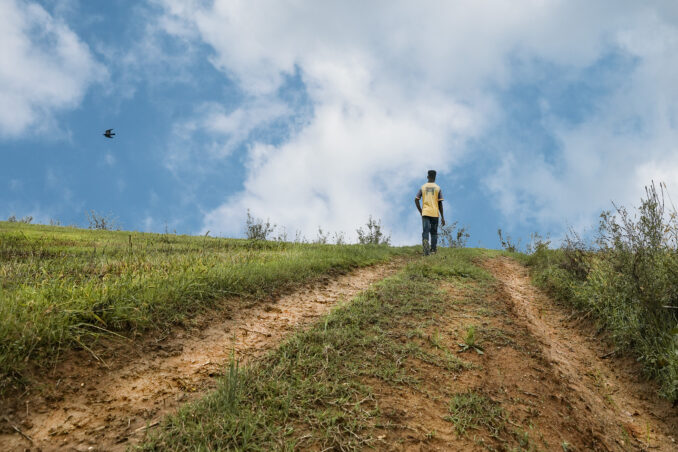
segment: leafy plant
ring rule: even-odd
[[[632,352],[644,365],[646,372],[660,381],[662,394],[671,400],[678,400],[678,344],[672,332],[678,325],[678,214],[674,206],[666,202],[666,185],[648,185],[639,207],[631,210],[613,203],[614,211],[605,211],[601,215],[595,246],[587,244],[574,230],[568,233],[560,250],[544,250],[538,258],[531,256],[529,260],[537,269],[537,281],[559,298],[596,317],[619,349]]]
[[[389,245],[390,245],[390,236],[385,235],[382,230],[381,220],[374,220],[370,214],[367,224],[365,225],[366,229],[360,228],[356,230],[358,236],[358,240],[360,244]]]
[[[515,243],[509,235],[504,235],[500,227],[497,232],[499,237],[500,242],[503,249],[510,252],[518,252],[520,245],[520,239]]]
[[[88,224],[88,229],[108,231],[116,229],[119,230],[120,226],[118,225],[117,220],[112,214],[105,215],[99,214],[93,210],[87,211]]]
[[[463,342],[458,344],[460,348],[460,352],[465,352],[470,350],[474,350],[477,354],[481,355],[484,354],[483,348],[479,346],[476,341],[476,328],[473,324],[467,328],[466,335]]]
[[[259,218],[252,217],[249,209],[247,210],[246,229],[246,238],[251,241],[267,241],[269,237],[274,231],[277,225],[271,223],[269,219],[265,221]]]
[[[318,229],[317,236],[313,243],[320,244],[327,244],[328,242],[329,234],[328,232],[324,232],[321,227],[318,227]]]
[[[8,222],[17,223],[31,224],[33,220],[33,216],[26,216],[18,219],[15,215],[10,215],[12,216],[8,217]]]
[[[466,227],[457,228],[459,222],[455,221],[444,226],[441,226],[439,232],[440,245],[452,248],[461,248],[466,247],[470,235]]]

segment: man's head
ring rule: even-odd
[[[436,174],[437,174],[435,170],[429,170],[427,175],[429,183],[430,182],[434,182],[436,178]]]

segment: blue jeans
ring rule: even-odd
[[[431,251],[436,252],[438,234],[437,233],[439,217],[422,216],[423,232],[422,236],[422,240],[429,240],[429,234],[430,236],[430,245]]]

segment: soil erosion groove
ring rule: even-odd
[[[656,395],[656,386],[639,378],[638,365],[633,365],[630,359],[605,360],[607,353],[605,346],[591,336],[585,335],[563,311],[556,306],[553,301],[532,285],[527,269],[514,260],[504,257],[485,260],[484,265],[498,280],[501,292],[513,311],[524,323],[539,343],[543,354],[553,367],[554,372],[566,390],[568,402],[580,415],[584,414],[590,430],[594,431],[604,450],[652,450],[673,451],[678,450],[675,436],[678,431],[678,414],[671,404]]]
[[[128,356],[118,356],[99,362],[84,353],[75,353],[58,366],[56,372],[38,381],[37,387],[43,387],[39,394],[30,394],[12,402],[6,409],[9,414],[2,422],[6,423],[0,431],[0,444],[3,450],[24,450],[28,447],[37,447],[43,450],[123,450],[143,437],[148,427],[156,425],[163,416],[214,386],[215,378],[233,356],[242,363],[271,349],[293,331],[320,317],[342,300],[349,300],[372,284],[393,274],[404,264],[404,259],[396,258],[387,263],[359,269],[333,279],[309,285],[273,301],[248,307],[234,303],[233,309],[218,311],[227,314],[204,321],[199,331],[181,330],[172,336],[139,349],[127,350]]]

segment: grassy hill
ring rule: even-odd
[[[238,297],[242,300],[258,300],[326,275],[345,272],[352,268],[369,265],[412,250],[379,246],[346,245],[336,246],[279,242],[270,242],[119,231],[106,231],[0,222],[0,393],[20,380],[26,364],[50,365],[58,358],[60,351],[73,347],[89,348],[102,334],[121,334],[129,336],[142,331],[178,323],[227,297]]]

